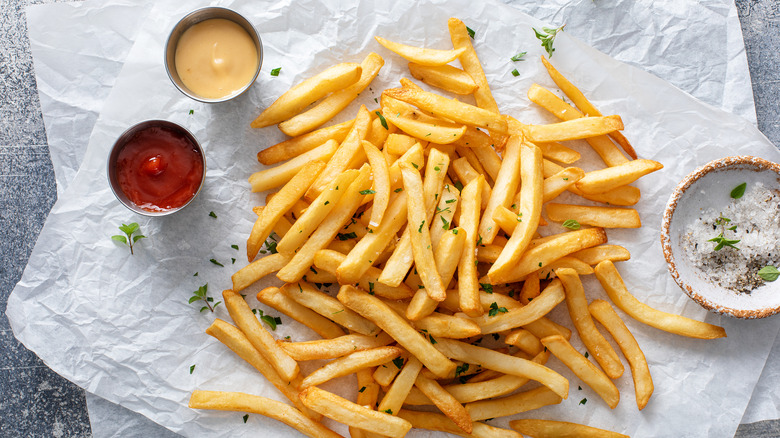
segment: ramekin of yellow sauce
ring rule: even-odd
[[[165,66],[171,80],[182,93],[196,100],[209,103],[226,101],[240,95],[253,84],[260,70],[262,62],[262,44],[256,31],[248,20],[234,11],[218,7],[208,7],[192,12],[179,21],[169,36],[165,53]]]

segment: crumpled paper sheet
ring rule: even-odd
[[[36,249],[25,276],[9,303],[9,316],[20,339],[33,349],[56,370],[90,390],[145,414],[175,430],[186,431],[203,431],[211,425],[209,418],[228,418],[225,423],[235,426],[233,416],[225,414],[198,416],[197,425],[181,423],[193,418],[191,412],[179,404],[193,387],[220,389],[240,388],[251,392],[264,393],[261,385],[256,392],[246,383],[258,378],[245,368],[238,368],[237,375],[221,378],[211,372],[205,377],[198,370],[191,376],[186,375],[190,362],[199,364],[197,370],[208,369],[208,357],[223,356],[224,350],[200,333],[210,320],[208,316],[194,317],[192,307],[172,299],[166,302],[160,296],[170,294],[184,302],[190,293],[181,291],[187,277],[182,273],[200,269],[202,279],[208,271],[211,277],[221,277],[211,282],[227,284],[228,274],[204,261],[219,252],[223,254],[230,243],[242,241],[246,235],[241,226],[226,226],[223,217],[228,215],[243,221],[243,229],[248,229],[252,217],[225,209],[216,221],[207,217],[207,212],[220,203],[249,205],[246,199],[252,199],[240,182],[257,167],[239,161],[248,152],[253,155],[258,144],[267,145],[275,140],[261,137],[277,135],[269,132],[249,132],[245,125],[253,117],[255,104],[266,105],[291,83],[307,75],[309,71],[334,62],[336,58],[348,56],[358,60],[364,44],[371,44],[370,49],[380,50],[369,38],[375,32],[362,29],[359,37],[347,25],[352,23],[349,16],[354,13],[360,16],[367,14],[361,5],[356,12],[346,9],[336,15],[336,25],[307,29],[301,35],[320,32],[338,42],[349,41],[348,48],[336,47],[336,53],[327,53],[327,48],[314,41],[302,46],[300,41],[294,41],[299,35],[283,31],[289,27],[295,28],[295,23],[287,22],[280,27],[286,16],[304,19],[318,16],[303,5],[290,6],[289,16],[284,6],[266,11],[268,20],[263,19],[260,10],[253,14],[251,5],[235,6],[258,23],[264,22],[269,25],[268,36],[262,31],[266,48],[266,65],[276,60],[275,66],[283,65],[283,72],[297,75],[263,80],[251,95],[233,103],[211,108],[194,104],[177,95],[169,83],[156,59],[149,59],[148,53],[161,50],[165,35],[175,19],[166,20],[153,15],[128,60],[128,64],[111,96],[92,137],[84,166],[74,182],[74,188],[69,189],[55,208],[40,240],[50,246]],[[645,197],[640,208],[648,230],[657,227],[659,212],[666,200],[664,191],[691,168],[667,159],[680,152],[671,145],[676,136],[691,149],[698,148],[702,139],[713,138],[720,140],[721,145],[740,145],[741,149],[776,160],[777,151],[753,128],[743,121],[703,106],[658,80],[624,66],[617,65],[603,56],[584,48],[577,55],[573,46],[580,45],[563,35],[556,42],[557,51],[553,61],[564,71],[580,71],[573,66],[590,63],[589,73],[603,73],[606,69],[610,74],[621,75],[619,80],[613,77],[609,82],[638,93],[631,104],[621,102],[621,96],[606,89],[603,74],[588,81],[580,81],[577,75],[572,75],[605,111],[621,113],[629,126],[628,132],[643,156],[659,159],[668,165],[663,174],[667,181],[643,181]],[[206,138],[209,163],[209,179],[206,191],[197,202],[186,211],[173,217],[177,220],[142,221],[144,232],[156,237],[143,248],[145,256],[130,258],[96,236],[107,236],[113,233],[115,222],[126,220],[127,214],[111,197],[105,186],[103,168],[106,147],[129,123],[154,116],[162,116],[183,122],[201,139]],[[442,24],[440,30],[429,24],[425,34],[419,34],[424,24],[417,11],[408,11],[409,5],[395,6],[397,12],[407,19],[398,20],[405,23],[403,30],[395,30],[377,17],[369,17],[380,21],[378,33],[404,41],[425,41],[434,46],[438,43],[444,48],[447,40],[445,22],[451,11],[457,10],[460,17],[480,17],[466,22],[478,31],[477,43],[491,83],[496,90],[515,86],[517,93],[495,93],[504,112],[538,121],[540,116],[536,110],[519,111],[523,95],[532,78],[550,86],[536,60],[535,67],[527,67],[540,52],[537,41],[527,35],[514,35],[509,39],[493,33],[499,31],[509,32],[513,29],[529,28],[529,19],[510,10],[509,15],[516,15],[509,30],[499,25],[485,29],[474,25],[472,20],[486,22],[492,17],[497,22],[508,13],[501,9],[482,10],[479,6],[455,5],[449,12],[433,6],[425,6],[424,22],[436,22],[436,16]],[[696,428],[680,429],[682,435],[733,433],[749,394],[745,395],[745,388],[751,388],[756,378],[736,379],[725,388],[706,388],[720,384],[705,372],[704,378],[694,379],[691,369],[717,371],[720,366],[729,364],[712,356],[713,345],[696,341],[682,340],[666,335],[647,328],[635,327],[641,344],[656,343],[660,354],[653,362],[655,347],[645,347],[656,379],[656,394],[652,402],[662,411],[670,408],[662,403],[668,398],[679,398],[679,381],[683,380],[683,393],[704,391],[713,409],[702,410],[711,416],[688,412],[689,418],[712,419],[712,424],[695,424]],[[749,334],[756,330],[776,332],[776,325],[766,321],[750,323],[726,321],[730,335],[729,340],[718,341],[731,358],[741,357],[738,366],[747,375],[757,375],[768,349],[751,342]],[[679,296],[673,301],[663,293],[635,290],[637,294],[651,302],[668,303],[659,307],[680,311],[690,316],[703,318],[703,310],[684,299],[671,281],[665,281],[665,268],[659,270],[659,266],[649,266],[652,275],[639,275],[640,281],[636,281],[635,275],[625,272],[634,261],[624,264],[622,270],[629,284],[653,284],[658,282],[640,282],[649,279],[660,279],[659,289]],[[659,256],[656,237],[651,239],[629,233],[610,233],[611,240],[619,242],[623,239],[634,254],[636,260]],[[508,74],[507,61],[499,61],[514,53],[514,43],[534,47],[533,57],[521,65],[524,74],[519,78],[512,78]],[[662,111],[655,93],[659,90],[669,90],[668,106],[679,110],[676,114],[685,114],[685,123],[675,123],[658,116]],[[577,408],[565,418],[574,421],[579,417],[584,419],[592,416],[590,409],[598,410],[598,401],[591,393],[591,402]],[[681,356],[677,353],[669,354],[672,346],[690,351],[689,366],[679,368],[675,360],[670,366],[659,362],[668,357],[677,359]],[[695,164],[700,164],[712,157],[727,155],[730,150],[726,147],[702,149],[696,158],[690,157]],[[314,63],[305,64],[313,59],[310,55],[300,57],[294,62],[283,57],[279,48],[287,46],[294,54],[309,49],[319,53]],[[94,252],[85,251],[83,247],[73,248],[46,237],[61,234],[71,237]],[[395,80],[404,64],[388,54],[386,70],[393,65],[395,74],[383,73],[384,78],[391,77]],[[721,129],[728,127],[737,132],[722,132],[711,129],[689,129],[687,123],[714,123]],[[41,341],[49,334],[61,334],[60,342],[48,351]],[[193,344],[203,346],[191,350],[197,359],[182,364],[181,353]],[[170,278],[162,279],[154,271],[146,272],[153,261],[159,263],[161,271],[169,270]],[[666,412],[662,412],[664,426],[676,431],[678,423]],[[192,229],[230,233],[228,240],[201,232],[192,233]],[[83,262],[76,266],[58,260],[54,252]],[[173,254],[170,248],[163,248],[163,242],[173,242],[172,237],[182,238]],[[620,430],[621,424],[636,423],[621,413],[615,430]],[[33,327],[24,327],[25,315],[31,315],[26,319],[46,321]],[[654,416],[650,406],[641,414],[644,419],[652,422]],[[165,12],[161,16],[171,17],[183,15],[186,11],[179,7],[175,13]],[[625,393],[623,407],[631,406],[629,383]],[[231,360],[229,368],[222,365],[223,357],[212,369],[229,369],[236,366]],[[282,335],[295,332],[290,324],[279,328]],[[189,107],[197,106],[195,116],[184,117]],[[653,429],[643,424],[641,432],[653,436]],[[157,321],[166,322],[162,333],[157,333]],[[728,400],[731,409],[724,410],[720,406],[723,400]],[[673,385],[662,385],[664,377],[672,378]],[[176,9],[167,3],[157,7],[164,10]],[[219,188],[217,180],[236,187]],[[153,97],[138,102],[137,96],[145,94]],[[48,289],[52,284],[65,290],[54,292]],[[215,123],[202,115],[206,114],[221,120]],[[115,277],[129,277],[139,274],[137,281]],[[150,115],[149,108],[158,108],[159,112]],[[569,401],[576,403],[577,394],[573,393]],[[33,305],[31,296],[36,296],[39,304]],[[147,307],[160,307],[150,314]],[[365,21],[361,21],[361,27],[372,27]],[[254,138],[256,143],[246,142],[245,138]],[[79,341],[92,344],[78,347]],[[258,102],[247,102],[254,97],[259,97]],[[680,413],[681,409],[674,408],[670,413]],[[182,260],[182,253],[188,253],[186,260]],[[183,223],[192,228],[182,230]],[[580,59],[586,53],[591,59]],[[483,49],[493,47],[494,53]],[[136,391],[126,389],[137,385]],[[139,350],[150,356],[138,355]],[[607,414],[607,421],[611,419],[612,412]],[[221,141],[216,141],[221,135],[226,138]],[[115,319],[107,321],[106,314]],[[174,348],[169,344],[181,342]],[[376,5],[379,10],[388,6]],[[255,148],[247,148],[247,143],[252,144]],[[381,89],[377,83],[373,90]],[[50,264],[44,267],[47,257]],[[709,315],[710,320],[720,319]],[[193,290],[198,284],[193,280]],[[163,344],[156,339],[166,339]],[[209,146],[214,142],[221,146]],[[657,156],[667,154],[666,159]],[[664,394],[664,388],[672,392]],[[233,121],[229,116],[239,117]],[[131,290],[122,294],[116,292]],[[744,136],[751,138],[732,138]]]

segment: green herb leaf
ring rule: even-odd
[[[732,190],[730,194],[731,198],[735,199],[739,199],[740,198],[744,195],[746,188],[746,183],[743,182],[737,186]]]
[[[385,118],[380,111],[377,111],[375,112],[379,119],[382,126],[387,130],[389,129]]]
[[[134,235],[132,239],[133,243],[134,243],[143,238],[146,238],[146,236],[142,235]]]
[[[375,190],[367,189],[368,190],[363,190],[359,192],[362,195],[375,194],[376,192]]]
[[[267,324],[271,329],[275,331],[277,326],[277,323],[275,318],[269,315],[262,315],[260,318],[263,322]]]
[[[388,414],[392,415],[393,413],[391,409],[387,409],[382,412],[384,412]]]
[[[221,267],[224,267],[224,265],[219,262],[215,259],[213,259],[213,258],[209,260],[211,263]]]
[[[127,244],[127,239],[125,236],[119,235],[115,235],[111,236],[111,238],[112,240],[120,242],[124,244]]]
[[[270,73],[271,76],[278,76],[281,70],[281,67],[277,67],[277,68],[272,69]]]
[[[496,302],[492,302],[490,306],[489,311],[489,316],[495,316],[499,313],[506,313],[509,311],[504,307],[499,307]]]
[[[189,369],[189,374],[193,374],[194,370],[196,366],[197,365],[191,365]]]
[[[249,416],[250,415],[246,414],[243,417],[243,422],[246,423],[247,423]]]
[[[579,222],[573,219],[570,219],[563,222],[562,226],[569,229],[573,230],[577,230],[581,228],[581,226]]]
[[[511,61],[516,62],[520,61],[524,61],[523,57],[528,53],[525,51],[518,53],[512,57],[511,56]]]
[[[403,191],[403,188],[398,188],[394,190],[395,193],[399,193],[399,192]]]
[[[392,360],[392,361],[395,366],[399,369],[402,369],[404,365],[404,360],[402,357],[398,357]]]
[[[194,114],[194,110],[192,109],[189,110],[189,115],[193,115]]]
[[[365,391],[366,389],[366,387],[364,386],[360,388],[358,392],[361,393]]]
[[[511,72],[511,73],[514,77],[518,77],[520,74],[518,70],[517,69],[513,69]]]
[[[587,398],[583,398],[579,403],[581,405],[583,405],[587,403]]]
[[[349,233],[339,233],[338,232],[337,237],[340,241],[344,241],[357,238],[357,236],[355,232],[351,232]]]
[[[553,44],[558,32],[562,31],[564,29],[565,25],[558,28],[554,28],[542,27],[542,32],[541,32],[534,28],[532,28],[535,34],[536,38],[541,41],[541,45],[547,52],[549,57],[551,58],[556,48],[553,48]]]
[[[455,371],[455,375],[456,379],[459,375],[463,374],[469,370],[470,364],[466,363],[462,363],[464,364],[457,366]]]
[[[467,26],[466,29],[470,38],[473,39],[475,38],[475,31]]]
[[[233,244],[232,243],[231,248],[235,250],[239,250],[239,246],[235,244]]]
[[[217,217],[217,215],[212,211],[210,211],[209,214],[209,216],[216,219]]]
[[[483,290],[488,293],[491,294],[493,293],[493,285],[488,283],[479,283]]]
[[[422,231],[422,229],[425,223],[425,220],[423,220],[420,225],[418,229],[418,233],[421,233]]]
[[[450,223],[442,216],[439,216],[443,224],[442,229],[446,230],[450,228],[449,227]]]
[[[780,275],[780,271],[774,266],[769,265],[762,268],[758,271],[758,275],[764,280],[769,282],[773,282],[777,280]]]

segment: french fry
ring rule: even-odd
[[[378,411],[392,413],[397,415],[401,409],[406,398],[413,386],[416,380],[418,375],[422,369],[422,364],[416,357],[411,357],[405,364],[396,377],[377,408]]]
[[[453,339],[460,339],[473,337],[481,334],[481,329],[476,323],[467,319],[435,312],[413,322],[414,327],[419,330],[423,330],[431,336],[438,337],[445,337]]]
[[[291,257],[283,254],[275,253],[256,260],[235,273],[231,276],[234,291],[238,292],[248,287],[264,277],[277,271],[286,265],[290,261]]]
[[[359,370],[356,374],[357,378],[358,390],[356,403],[361,406],[370,407],[376,406],[379,393],[380,387],[374,380],[372,376],[375,369],[368,368]],[[376,434],[351,426],[349,426],[350,438],[377,438]]]
[[[294,379],[300,371],[297,362],[278,346],[272,335],[262,326],[241,295],[231,290],[224,290],[223,299],[231,317],[236,324],[246,336],[253,346],[268,360],[283,379],[290,381]]]
[[[589,311],[594,318],[602,324],[613,337],[629,363],[631,370],[635,388],[637,406],[641,411],[647,404],[654,389],[651,375],[644,354],[633,336],[618,315],[606,301],[600,300],[594,300],[588,307]]]
[[[551,77],[561,89],[574,103],[578,107],[585,113],[590,116],[602,115],[589,101],[580,90],[554,68],[551,63],[542,57],[542,61],[544,65]],[[636,153],[628,141],[621,133],[617,132],[611,135],[631,158],[636,159],[637,157]]]
[[[540,280],[538,271],[534,271],[526,276],[519,296],[517,299],[521,304],[526,305],[530,303],[534,299],[540,295],[541,291],[540,284]]]
[[[391,133],[395,132],[395,127],[388,124],[381,111],[378,110],[373,113],[377,116],[372,119],[371,126],[365,140],[369,142],[376,147],[381,147]]]
[[[602,228],[589,228],[560,234],[549,240],[532,247],[525,251],[517,263],[508,270],[506,274],[500,273],[490,277],[490,281],[494,284],[508,283],[520,280],[530,273],[544,267],[557,260],[576,251],[598,245],[607,242],[607,235]]]
[[[620,395],[617,388],[607,375],[575,349],[562,337],[558,335],[547,337],[541,339],[541,343],[555,356],[562,362],[578,377],[595,391],[607,404],[612,410],[616,407],[620,399]]]
[[[508,296],[501,294],[493,294],[482,291],[479,291],[479,301],[484,311],[489,311],[491,305],[495,302],[500,307],[504,307],[508,309],[514,309],[522,306],[518,301]],[[451,312],[456,312],[460,311],[460,301],[458,289],[447,290],[447,297],[443,302],[439,303],[440,307]]]
[[[501,167],[502,161],[492,144],[488,146],[484,146],[472,147],[468,149],[475,155],[484,168],[485,172],[488,174],[492,181],[496,181]]]
[[[300,375],[290,381],[282,378],[271,363],[254,347],[246,336],[240,329],[218,318],[205,330],[207,334],[217,339],[257,370],[301,411],[307,416],[317,421],[321,420],[321,415],[306,408],[298,399],[299,387],[301,380]]]
[[[509,240],[502,251],[499,257],[487,273],[493,283],[498,279],[506,276],[513,266],[519,262],[539,224],[542,203],[543,167],[541,152],[535,145],[523,145],[521,149],[521,157],[520,176],[522,180],[522,187],[519,194],[520,198],[518,217],[520,221],[515,227]]]
[[[389,122],[405,133],[417,138],[424,138],[425,140],[441,144],[448,144],[454,142],[464,135],[466,131],[466,125],[459,125],[414,112],[410,114],[399,113],[393,115],[388,118]]]
[[[400,156],[404,154],[413,146],[417,143],[416,139],[410,136],[403,134],[393,133],[389,134],[384,144],[383,149],[396,156]]]
[[[483,311],[479,298],[479,291],[478,276],[475,256],[481,199],[481,188],[485,178],[481,175],[466,185],[461,193],[461,210],[459,218],[459,225],[467,239],[464,246],[458,267],[458,287],[460,302],[460,309],[469,316],[476,317],[482,315]]]
[[[520,182],[521,150],[523,147],[521,138],[517,136],[511,136],[508,141],[501,166],[495,181],[494,187],[478,228],[478,232],[483,244],[491,244],[500,229],[493,218],[493,213],[497,207],[501,206],[506,207],[510,206]],[[539,173],[541,176],[541,168]]]
[[[253,226],[251,233],[247,241],[247,255],[250,262],[255,258],[263,242],[267,239],[271,232],[273,227],[290,207],[300,198],[325,167],[324,163],[318,161],[314,161],[304,166],[271,200],[264,208]]]
[[[263,397],[243,393],[207,391],[195,390],[191,396],[188,406],[193,409],[205,409],[242,412],[249,412],[266,416],[289,425],[305,435],[314,438],[337,438],[342,437],[318,422],[305,415],[299,410],[284,403]]]
[[[580,260],[589,265],[594,266],[604,260],[617,261],[625,261],[630,259],[630,252],[625,248],[619,245],[602,245],[590,248],[575,252],[571,256]]]
[[[585,174],[582,169],[574,167],[568,167],[557,173],[556,174],[544,179],[543,186],[543,191],[542,202],[545,203],[553,199],[574,185],[578,181],[583,178]],[[515,198],[515,202],[517,202],[518,198]]]
[[[292,159],[278,166],[256,172],[250,176],[249,181],[252,188],[252,192],[260,192],[281,186],[289,181],[298,172],[302,169],[305,164],[314,161],[321,161],[325,162],[330,159],[338,147],[338,143],[334,140],[328,140],[326,143]]]
[[[376,368],[372,376],[372,377],[377,383],[383,387],[389,386],[394,380],[404,366],[403,358],[397,358],[392,361],[389,361]],[[401,366],[396,364],[401,363]]]
[[[549,219],[556,222],[564,222],[567,220],[575,220],[582,225],[588,225],[605,228],[637,228],[641,227],[641,221],[638,213],[635,209],[623,208],[587,206],[555,203],[548,203],[546,208]]]
[[[525,306],[512,309],[507,309],[496,304],[489,313],[473,319],[479,326],[483,334],[496,333],[517,328],[517,327],[524,326],[548,314],[551,310],[565,299],[564,291],[560,281],[554,279],[541,293],[541,294]]]
[[[497,399],[477,401],[465,405],[466,410],[474,421],[512,415],[533,410],[546,406],[561,403],[562,397],[546,387],[540,387],[538,388]]]
[[[301,392],[300,397],[302,402],[311,409],[327,417],[347,425],[395,438],[401,438],[406,435],[412,426],[409,422],[400,418],[370,409],[356,404],[329,392],[315,387],[309,387]]]
[[[371,52],[361,63],[361,75],[359,80],[350,86],[334,92],[322,100],[314,107],[278,125],[279,129],[289,136],[294,137],[309,132],[328,121],[345,108],[370,84],[384,64],[384,60],[378,55]]]
[[[537,355],[543,351],[543,346],[538,338],[528,331],[522,328],[514,330],[505,337],[505,342],[509,345],[517,346],[520,350],[530,355]]]
[[[450,65],[427,66],[411,62],[408,67],[412,76],[417,79],[432,86],[457,94],[466,95],[473,93],[478,88],[472,77],[462,70]]]
[[[654,309],[635,298],[626,288],[621,276],[611,261],[606,260],[599,263],[595,269],[595,275],[614,304],[633,318],[645,324],[658,329],[683,336],[701,339],[713,339],[726,337],[726,331],[721,327],[698,321],[678,315],[668,313]]]
[[[560,335],[569,340],[572,334],[571,330],[548,319],[543,317],[531,323],[525,325],[524,328],[540,339],[547,336]]]
[[[276,287],[269,287],[258,292],[257,297],[258,301],[283,313],[309,328],[319,335],[328,339],[340,337],[346,334],[344,330],[337,324],[289,298]]]
[[[477,178],[480,174],[471,165],[466,157],[460,157],[452,162],[452,167],[461,182],[465,185]],[[491,196],[492,190],[488,183],[482,184],[481,202],[480,207],[483,211],[486,208]]]
[[[555,270],[556,274],[564,286],[567,306],[571,319],[585,346],[590,352],[609,378],[616,379],[623,374],[624,368],[617,354],[608,342],[596,327],[588,310],[588,305],[583,286],[576,272],[568,267]]]
[[[298,303],[343,326],[352,331],[365,335],[374,335],[379,333],[378,327],[372,322],[364,318],[347,308],[340,302],[336,299],[318,290],[308,283],[302,282],[295,284],[286,284],[280,289],[284,294]]]
[[[358,63],[342,63],[333,66],[302,82],[292,87],[269,106],[251,123],[251,128],[261,128],[282,122],[289,119],[298,114],[309,105],[331,93],[346,88],[359,80],[363,69]]]
[[[376,336],[369,336],[358,334],[343,335],[335,338],[300,342],[277,341],[280,347],[288,354],[297,361],[304,361],[322,359],[332,359],[345,356],[354,352],[366,350],[385,346],[393,342],[393,339],[383,332]]]
[[[319,385],[335,378],[355,373],[357,370],[377,366],[400,355],[403,350],[397,347],[386,346],[360,351],[356,351],[348,355],[333,360],[310,374],[301,382],[300,389],[304,389],[313,386]]]
[[[260,163],[266,165],[271,165],[294,158],[317,147],[322,145],[332,139],[340,143],[344,139],[351,128],[355,120],[350,120],[345,122],[319,129],[310,133],[283,141],[258,152],[257,157]]]
[[[594,272],[591,266],[571,256],[564,256],[537,271],[537,274],[540,279],[549,279],[555,277],[555,270],[563,268],[569,268],[574,270],[579,275],[590,275]]]
[[[464,135],[453,144],[461,148],[491,147],[493,144],[492,140],[489,135],[484,132],[472,127],[469,127]]]
[[[629,438],[629,436],[622,434],[575,423],[547,420],[527,419],[511,420],[508,425],[520,433],[539,438],[556,438],[567,437],[590,438]]]
[[[459,58],[465,72],[469,74],[473,79],[478,87],[474,94],[478,106],[491,112],[498,114],[499,110],[490,90],[490,88],[478,57],[471,43],[471,38],[465,25],[462,21],[456,18],[451,18],[447,21],[453,47],[457,48],[465,48],[465,51]]]
[[[422,146],[418,141],[410,148],[389,167],[389,172],[391,183],[391,187],[394,187],[395,189],[402,188],[402,178],[400,168],[401,163],[408,163],[419,167],[423,166],[425,160]]]
[[[643,176],[663,168],[662,164],[655,161],[643,159],[638,159],[619,165],[586,173],[585,176],[576,183],[576,187],[584,193],[591,194],[598,194],[607,192],[618,187],[626,185],[631,183]]]
[[[471,433],[473,429],[471,418],[466,410],[454,397],[438,384],[435,380],[429,379],[422,375],[418,375],[414,385],[419,389],[449,418],[458,425],[458,427],[467,433]]]
[[[388,205],[390,196],[390,183],[388,165],[382,153],[374,145],[369,142],[363,141],[363,147],[371,167],[373,179],[373,190],[375,191],[369,225],[372,228],[376,228],[381,222]]]
[[[465,233],[460,233],[460,229],[456,228],[442,236],[439,246],[434,246],[434,257],[436,264],[437,270],[440,274],[442,279],[442,284],[447,285],[452,279],[460,261],[467,237]],[[427,293],[424,289],[419,289],[413,297],[405,314],[409,320],[416,321],[432,313],[438,307],[439,302],[429,297]]]
[[[464,48],[449,50],[441,50],[416,47],[394,42],[378,36],[375,36],[376,41],[384,47],[409,61],[420,65],[429,66],[441,66],[447,64],[460,56],[466,50]]]
[[[447,234],[450,228],[456,228],[452,223],[457,209],[460,196],[458,189],[451,184],[445,184],[438,199],[438,204],[431,222],[430,233],[434,254],[436,254],[437,249],[441,242],[443,236]]]
[[[413,296],[413,292],[409,287],[402,283],[397,287],[389,287],[378,281],[381,270],[371,266],[364,275],[360,277],[357,282],[362,289],[381,297],[391,299],[407,299]],[[325,249],[317,252],[314,261],[315,266],[335,275],[339,266],[347,258],[344,254],[331,250]]]
[[[537,381],[548,388],[561,397],[567,397],[569,384],[567,379],[547,367],[531,361],[501,353],[496,351],[458,341],[442,338],[433,346],[438,350],[451,359],[477,364],[485,368]],[[493,418],[491,416],[473,419]]]
[[[450,361],[425,339],[400,316],[379,299],[348,285],[340,287],[338,299],[346,306],[376,324],[408,351],[415,356],[430,370],[438,376],[446,377],[455,370],[456,365]]]
[[[620,116],[614,115],[608,116],[579,118],[561,122],[544,125],[525,125],[523,131],[530,141],[535,142],[554,142],[589,138],[603,135],[623,129],[623,124]]]
[[[360,205],[364,195],[360,193],[370,188],[368,165],[364,165],[358,176],[346,190],[335,206],[332,214],[326,217],[288,264],[277,273],[277,277],[283,281],[290,283],[300,280],[312,264],[317,251],[327,246],[355,213]]]
[[[580,153],[557,142],[551,142],[549,143],[540,143],[536,144],[542,152],[543,157],[566,164],[570,164],[579,160],[581,157]]]
[[[522,435],[514,431],[503,429],[479,422],[472,422],[472,432],[467,434],[462,431],[452,420],[441,414],[408,410],[404,409],[399,412],[398,416],[405,419],[411,423],[414,428],[445,432],[463,437],[472,438],[522,438]]]

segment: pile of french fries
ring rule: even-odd
[[[559,403],[569,395],[569,380],[545,365],[552,354],[593,390],[613,409],[621,398],[614,381],[625,372],[622,361],[595,322],[613,338],[631,368],[638,409],[646,407],[654,387],[644,354],[612,305],[641,322],[668,332],[701,339],[725,337],[723,328],[653,309],[630,295],[613,262],[629,259],[628,249],[607,243],[606,228],[639,228],[638,212],[628,207],[639,202],[639,190],[630,183],[662,167],[660,163],[639,158],[620,130],[624,127],[618,115],[603,116],[568,79],[542,57],[546,70],[576,108],[537,84],[528,89],[528,99],[562,120],[548,125],[525,124],[499,112],[464,24],[455,18],[448,20],[453,50],[437,50],[407,46],[377,37],[378,43],[409,61],[410,74],[433,88],[474,97],[475,105],[424,90],[408,79],[401,79],[401,87],[383,90],[378,110],[361,107],[353,120],[320,128],[353,101],[377,75],[384,61],[373,52],[360,64],[338,64],[288,90],[252,123],[253,127],[277,126],[292,138],[259,152],[258,161],[273,166],[250,176],[253,192],[279,189],[267,197],[247,240],[248,265],[232,275],[233,287],[222,295],[235,326],[218,319],[206,330],[258,370],[290,400],[290,405],[250,394],[194,391],[189,405],[193,408],[251,412],[277,419],[312,437],[340,437],[320,422],[324,416],[348,425],[351,437],[402,437],[413,427],[477,437],[624,436],[617,433],[569,423],[528,419],[509,422],[513,430],[496,428],[482,421]],[[260,290],[256,299],[314,330],[322,340],[299,342],[275,339],[260,323],[239,291],[272,274],[285,284]],[[605,168],[587,172],[571,165],[581,154],[560,142],[584,139],[604,161]],[[570,345],[572,331],[545,316],[564,300],[575,330],[595,362]],[[358,378],[352,401],[318,387],[327,381],[352,374]],[[594,273],[612,301],[589,301],[579,277]],[[565,190],[601,206],[555,203]],[[569,231],[541,236],[537,229],[548,222],[565,223]],[[310,375],[301,375],[299,361],[329,360]],[[323,284],[339,284],[335,297]],[[415,410],[418,406],[435,407],[440,413]],[[266,241],[274,233],[279,238],[274,247]],[[458,59],[462,68],[447,64]]]

